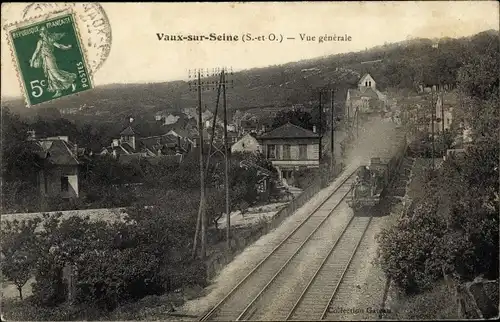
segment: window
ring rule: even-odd
[[[291,177],[291,171],[289,170],[282,170],[282,178],[286,179],[290,179]]]
[[[302,160],[306,160],[307,158],[307,145],[303,144],[299,145],[299,159]]]
[[[288,160],[291,158],[290,155],[290,145],[283,145],[283,159]]]
[[[276,146],[274,145],[268,145],[267,154],[267,158],[271,159],[275,159],[276,157]]]
[[[62,176],[61,179],[61,190],[62,192],[66,192],[69,191],[69,180],[67,176]]]

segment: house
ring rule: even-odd
[[[256,153],[254,154],[261,152],[261,148],[259,143],[257,139],[253,136],[251,134],[247,134],[244,136],[231,146],[231,153],[240,152],[245,152]]]
[[[454,101],[450,100],[450,96],[443,93],[440,95],[438,95],[435,106],[434,130],[437,134],[443,131],[443,125],[445,131],[450,129],[452,123],[453,117],[453,111]],[[432,131],[432,119],[429,122],[429,131]]]
[[[264,156],[271,161],[272,165],[277,169],[280,179],[288,181],[293,180],[295,171],[304,168],[315,168],[319,167],[319,142],[320,137],[317,133],[293,124],[287,123],[258,137],[259,144],[261,145]]]
[[[428,94],[403,98],[400,103],[404,108],[407,118],[415,125],[417,130],[430,133],[432,132],[432,118],[434,117],[434,132],[439,134],[443,129],[442,119],[444,118],[444,129],[449,130],[453,121],[453,108],[459,104],[458,99],[454,93],[444,92],[436,96],[435,92],[432,97]],[[435,100],[434,111],[434,116],[432,116],[431,102],[431,98]]]
[[[199,144],[200,140],[200,137],[198,128],[191,128],[188,133],[189,137],[191,137],[194,143],[193,147],[197,147],[201,144]],[[203,141],[204,145],[205,145],[209,144],[211,136],[207,130],[204,127],[202,131],[203,133]]]
[[[358,89],[348,89],[345,104],[345,117],[348,119],[354,117],[356,111],[363,113],[369,113],[379,111],[384,111],[387,99],[385,95],[376,88],[376,82],[370,74],[365,74],[358,83]]]
[[[130,125],[120,132],[120,139],[114,139],[110,146],[102,149],[100,154],[103,155],[110,154],[117,158],[123,155],[132,156],[137,156],[137,158],[146,157],[154,157],[164,155],[168,155],[183,154],[189,151],[190,144],[183,139],[180,135],[175,134],[172,130],[165,134],[146,137],[141,137],[138,132]],[[124,160],[131,157],[125,157]]]
[[[79,196],[78,175],[78,168],[80,163],[77,158],[78,149],[77,145],[70,143],[67,136],[50,137],[41,139],[34,138],[34,131],[31,131],[31,137],[29,138],[28,145],[38,157],[40,161],[37,177],[37,183],[40,194],[47,197],[76,198]]]
[[[190,119],[195,119],[197,123],[198,119],[198,108],[184,108],[183,113]],[[204,122],[211,119],[214,115],[212,112],[207,109],[203,112],[202,113],[202,121]]]
[[[180,116],[171,114],[167,114],[162,112],[159,112],[155,114],[155,120],[161,122],[165,125],[173,124],[177,122],[180,118]]]

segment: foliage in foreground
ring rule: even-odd
[[[499,201],[499,158],[500,150],[498,146],[500,132],[499,93],[499,69],[498,38],[485,38],[487,50],[474,57],[476,64],[465,64],[458,70],[457,77],[458,88],[465,95],[464,104],[454,107],[454,122],[462,124],[471,129],[473,142],[466,150],[465,158],[448,158],[437,172],[429,171],[427,181],[422,189],[426,192],[422,199],[413,200],[413,205],[404,219],[400,220],[396,226],[382,231],[380,235],[380,262],[388,277],[408,293],[416,293],[429,288],[446,273],[451,273],[465,280],[470,280],[481,274],[490,279],[498,279]]]
[[[149,295],[161,294],[189,284],[205,285],[205,272],[203,263],[190,260],[190,239],[193,234],[194,218],[172,209],[168,210],[136,208],[131,210],[124,220],[112,222],[99,221],[93,222],[89,218],[71,217],[67,219],[61,219],[60,215],[45,216],[41,229],[34,233],[32,229],[23,229],[38,224],[32,219],[26,223],[14,221],[7,227],[3,228],[2,237],[2,272],[10,281],[15,281],[16,276],[11,271],[23,272],[25,278],[18,283],[22,287],[28,278],[34,275],[36,281],[33,285],[33,296],[29,299],[34,305],[42,307],[54,307],[66,302],[68,298],[66,279],[63,272],[69,267],[74,268],[74,305],[93,307],[99,310],[109,311],[124,303],[132,302]],[[33,265],[22,266],[10,250],[14,244],[25,250]],[[180,201],[179,207],[184,207]]]
[[[494,279],[498,277],[498,180],[498,148],[488,145],[469,149],[465,160],[448,159],[437,173],[431,175],[423,188],[427,192],[421,200],[415,200],[406,217],[402,219],[393,227],[382,231],[379,237],[381,253],[379,258],[386,274],[408,293],[418,292],[429,288],[446,273],[455,273],[465,279],[472,279],[476,276],[482,274]]]

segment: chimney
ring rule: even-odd
[[[313,125],[313,133],[316,133],[316,127],[317,126]]]
[[[112,146],[113,147],[115,147],[119,145],[118,140],[119,139],[113,139]]]
[[[129,123],[131,123],[135,120],[134,119],[133,117],[129,117]]]
[[[75,156],[78,156],[78,146],[76,143],[73,145],[73,149],[72,150],[74,151],[72,151]]]

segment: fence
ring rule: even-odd
[[[443,272],[443,277],[454,302],[456,306],[457,319],[486,319],[494,317],[498,315],[498,296],[495,300],[489,296],[485,290],[489,286],[493,286],[494,288],[493,294],[498,294],[498,280],[486,280],[481,277],[476,277],[472,282],[460,283],[458,277],[447,274]]]
[[[250,233],[244,234],[237,234],[233,233],[233,238],[231,242],[233,253],[229,256],[223,252],[212,254],[206,263],[207,271],[207,277],[211,279],[240,252],[246,247],[254,242],[267,233],[280,225],[287,217],[291,215],[310,200],[315,195],[335,179],[343,171],[343,163],[335,166],[333,170],[321,168],[313,183],[307,188],[296,198],[292,199],[288,205],[276,213],[271,220],[265,223]]]
[[[328,170],[321,169],[312,184],[301,193],[298,197],[291,200],[289,204],[274,215],[272,219],[267,225],[267,230],[271,230],[277,227],[281,224],[283,220],[292,214],[296,211],[306,203],[316,194],[325,187],[331,182],[341,173],[343,169],[343,165],[341,164],[335,166],[333,170],[327,169]]]

